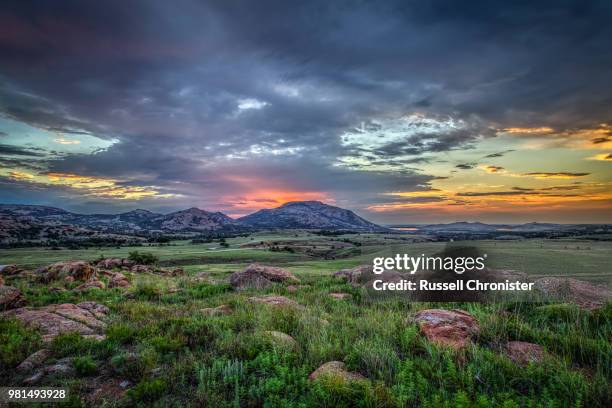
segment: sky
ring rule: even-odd
[[[294,200],[318,200],[352,210],[374,222],[411,224],[460,221],[612,223],[612,3],[608,1],[314,1],[164,1],[152,0],[88,2],[8,0],[0,9],[0,202],[49,205],[83,213],[111,213],[141,208],[165,213],[194,206],[236,217]]]

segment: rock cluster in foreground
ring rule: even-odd
[[[57,336],[64,333],[75,332],[80,334],[84,337],[99,340],[103,339],[103,332],[107,324],[102,320],[110,310],[106,306],[93,302],[83,302],[78,304],[59,304],[51,305],[39,308],[33,308],[23,307],[7,311],[0,314],[1,317],[16,318],[26,325],[39,330],[45,343],[53,340]]]

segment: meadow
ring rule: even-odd
[[[128,288],[51,292],[48,285],[17,278],[9,283],[21,289],[30,306],[95,301],[110,307],[105,341],[87,340],[72,334],[59,335],[50,345],[54,360],[69,357],[77,373],[71,376],[47,376],[41,385],[69,387],[71,398],[65,406],[246,407],[599,407],[612,406],[612,304],[591,312],[570,304],[525,303],[410,303],[400,299],[371,299],[360,289],[332,277],[333,271],[366,263],[376,256],[389,256],[397,253],[432,254],[443,250],[447,242],[413,242],[404,235],[369,234],[323,237],[301,231],[226,239],[229,246],[223,249],[217,241],[200,245],[178,240],[167,246],[65,250],[37,248],[0,250],[0,264],[15,263],[30,268],[70,259],[94,260],[103,257],[126,257],[134,249],[155,254],[164,267],[182,266],[186,276],[126,273],[132,285]],[[609,262],[612,243],[563,240],[529,240],[521,241],[469,241],[489,256],[487,266],[519,270],[533,276],[568,276],[610,284],[612,273]],[[462,309],[473,315],[480,323],[480,333],[468,348],[457,352],[429,343],[410,318],[419,310],[429,308]],[[43,345],[39,334],[14,320],[0,320],[0,385],[19,385],[25,376],[14,372],[16,365]],[[304,286],[293,292],[282,284],[263,290],[234,291],[224,278],[252,262],[280,266],[296,274]],[[544,361],[521,367],[504,356],[503,345],[511,339],[541,344],[546,351]],[[332,377],[310,382],[307,376],[323,363],[335,360],[344,362],[349,371],[360,373],[365,379],[351,382]],[[284,295],[304,307],[276,308],[248,301],[248,297],[265,294]],[[267,331],[279,331],[293,337],[295,345],[270,340]],[[202,309],[227,305],[233,311],[226,315],[209,316]],[[49,285],[72,289],[77,283],[56,282]],[[350,294],[343,300],[328,296],[332,291]],[[127,380],[125,388],[116,385]]]

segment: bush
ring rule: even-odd
[[[131,398],[136,401],[153,401],[159,399],[164,393],[166,391],[167,385],[163,380],[159,379],[153,380],[143,380],[132,389],[128,391],[127,395]]]
[[[35,332],[24,327],[19,321],[13,320],[4,320],[0,319],[0,366],[12,367],[17,365],[32,353],[38,349],[37,347],[40,342],[40,336]]]
[[[89,376],[94,374],[97,370],[97,365],[91,356],[84,356],[82,357],[76,357],[73,361],[73,365],[78,375],[83,376]]]
[[[147,265],[155,264],[159,261],[158,257],[151,253],[135,251],[131,251],[129,254],[128,259],[138,264]]]

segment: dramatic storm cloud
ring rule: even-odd
[[[130,2],[34,1],[4,2],[0,15],[0,192],[3,202],[50,204],[82,211],[111,211],[141,207],[162,211],[194,206],[239,215],[292,200],[317,199],[351,208],[379,222],[408,222],[486,218],[518,221],[554,202],[556,210],[546,216],[580,221],[580,210],[588,207],[590,219],[610,220],[611,88],[611,7],[609,2],[468,2],[414,1],[376,2],[311,1],[295,3],[279,1],[141,1]],[[540,194],[554,182],[578,178],[586,182],[571,195]],[[511,190],[518,180],[525,181],[524,190]]]

